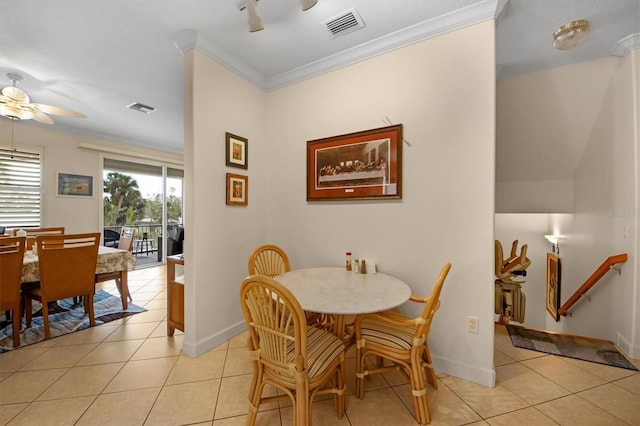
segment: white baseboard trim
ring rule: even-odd
[[[490,387],[495,387],[496,375],[494,368],[488,369],[480,368],[476,366],[470,365],[454,360],[442,358],[437,356],[433,356],[433,362],[436,372],[441,373],[485,386]]]
[[[619,332],[617,334],[617,340],[616,345],[627,357],[635,359],[640,359],[640,346],[637,345],[635,346],[626,338]]]
[[[243,332],[247,329],[245,322],[243,320],[224,329],[199,341],[194,344],[190,344],[186,340],[183,344],[183,352],[190,357],[195,358],[219,346]]]

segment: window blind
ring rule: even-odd
[[[5,226],[10,229],[40,227],[41,210],[42,174],[41,155],[40,151],[33,151],[22,149],[14,151],[10,148],[0,147],[0,226]]]

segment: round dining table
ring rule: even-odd
[[[384,273],[357,274],[339,267],[319,267],[293,270],[275,277],[275,279],[291,291],[300,304],[303,310],[327,315],[331,320],[330,329],[348,345],[351,341],[354,330],[348,330],[347,317],[352,315],[380,312],[397,307],[407,301],[412,293],[410,287],[400,279]]]

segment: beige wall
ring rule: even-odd
[[[192,51],[186,56],[187,96],[185,160],[187,173],[187,222],[193,230],[186,241],[187,279],[191,286],[187,286],[185,350],[190,356],[202,353],[243,329],[237,289],[247,273],[246,261],[253,247],[269,241],[280,245],[288,252],[294,267],[343,264],[345,251],[379,261],[380,270],[403,278],[417,295],[427,295],[442,265],[449,260],[454,264],[442,294],[442,307],[432,326],[431,347],[438,370],[487,385],[494,385],[493,352],[493,278],[492,265],[494,162],[495,83],[494,22],[488,21],[460,31],[453,32],[266,94],[261,92],[210,59]],[[306,203],[306,140],[384,126],[383,116],[404,125],[405,137],[411,144],[404,147],[403,200]],[[249,207],[227,207],[224,203],[224,172],[245,172],[224,167],[224,131],[228,131],[249,138]],[[474,335],[466,332],[466,315],[480,318],[480,334]]]
[[[496,213],[572,213],[574,209],[574,193],[573,182],[581,154],[592,131],[592,126],[600,113],[602,103],[614,74],[617,60],[614,56],[594,61],[567,66],[499,81],[497,85],[496,162]]]
[[[489,385],[493,381],[492,251],[493,228],[495,74],[493,36],[493,22],[486,22],[469,28],[440,36],[272,93],[268,97],[268,133],[278,156],[272,159],[269,237],[288,249],[294,266],[341,265],[346,251],[352,251],[356,257],[376,260],[380,270],[397,276],[409,283],[415,295],[427,295],[444,262],[451,261],[453,266],[442,293],[442,306],[434,321],[430,339],[437,370]],[[408,142],[403,149],[403,197],[402,201],[306,203],[306,141],[319,138],[384,126],[384,116],[404,125],[404,135]],[[480,317],[480,335],[468,334],[465,327],[467,315]],[[417,315],[417,306],[405,306],[408,311]]]
[[[266,169],[271,155],[264,132],[265,109],[264,104],[265,94],[232,72],[197,51],[190,51],[185,56],[185,220],[188,236],[185,240],[185,271],[187,284],[185,288],[185,332],[184,351],[191,356],[197,356],[233,337],[245,329],[239,302],[239,289],[241,281],[247,276],[247,260],[253,248],[266,240],[265,206],[269,198],[266,180]],[[248,170],[225,167],[225,131],[248,139]],[[249,207],[226,206],[226,172],[249,176]]]
[[[568,214],[548,215],[548,223],[538,237],[525,231],[538,223],[538,215],[520,214],[496,215],[496,236],[515,238],[524,234],[532,248],[530,255],[533,271],[545,266],[532,263],[544,261],[549,245],[538,246],[544,234],[555,232],[561,235],[562,286],[560,299],[565,302],[608,256],[628,252],[629,260],[622,268],[622,275],[611,271],[599,283],[574,309],[572,317],[563,318],[557,323],[546,314],[542,328],[613,340],[630,356],[640,357],[640,286],[637,275],[638,247],[638,142],[640,68],[639,63],[640,51],[634,50],[623,58],[611,57],[529,75],[499,83],[498,144],[504,151],[511,150],[503,145],[534,145],[542,136],[551,137],[555,133],[575,135],[575,140],[568,137],[555,142],[557,152],[564,152],[563,143],[581,143],[581,147],[572,158],[553,167],[570,169],[572,182],[559,188],[545,181],[523,182],[517,180],[496,182],[496,211],[522,213],[538,212],[553,213],[565,211],[561,199],[570,196],[572,206]],[[543,298],[528,299],[527,316],[539,323],[538,312],[544,312]],[[558,89],[575,104],[570,109],[566,103],[554,103]],[[524,131],[532,117],[540,124],[535,132]],[[524,102],[520,100],[536,99],[541,93],[548,94],[549,102]],[[531,291],[544,285],[544,281],[533,282],[531,276],[526,286]],[[519,196],[508,198],[519,191]],[[566,117],[561,123],[557,117]]]
[[[638,112],[639,105],[637,87],[640,82],[640,74],[638,70],[639,51],[635,50],[626,57],[618,60],[590,134],[575,177],[575,213],[573,221],[559,231],[568,235],[565,244],[563,278],[564,300],[578,288],[590,273],[594,271],[607,257],[628,252],[629,260],[623,267],[622,274],[610,273],[590,292],[591,303],[584,301],[574,309],[573,317],[562,321],[564,331],[612,340],[631,356],[636,358],[640,357],[640,330],[638,330],[640,301],[640,285],[637,274],[638,248]]]

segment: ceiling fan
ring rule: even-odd
[[[26,120],[33,119],[39,122],[47,124],[52,124],[55,122],[47,114],[67,116],[81,118],[87,118],[83,114],[60,107],[37,103],[31,103],[28,95],[21,89],[15,86],[23,79],[20,75],[13,73],[7,73],[7,76],[14,85],[3,88],[0,94],[0,115],[13,120]]]

